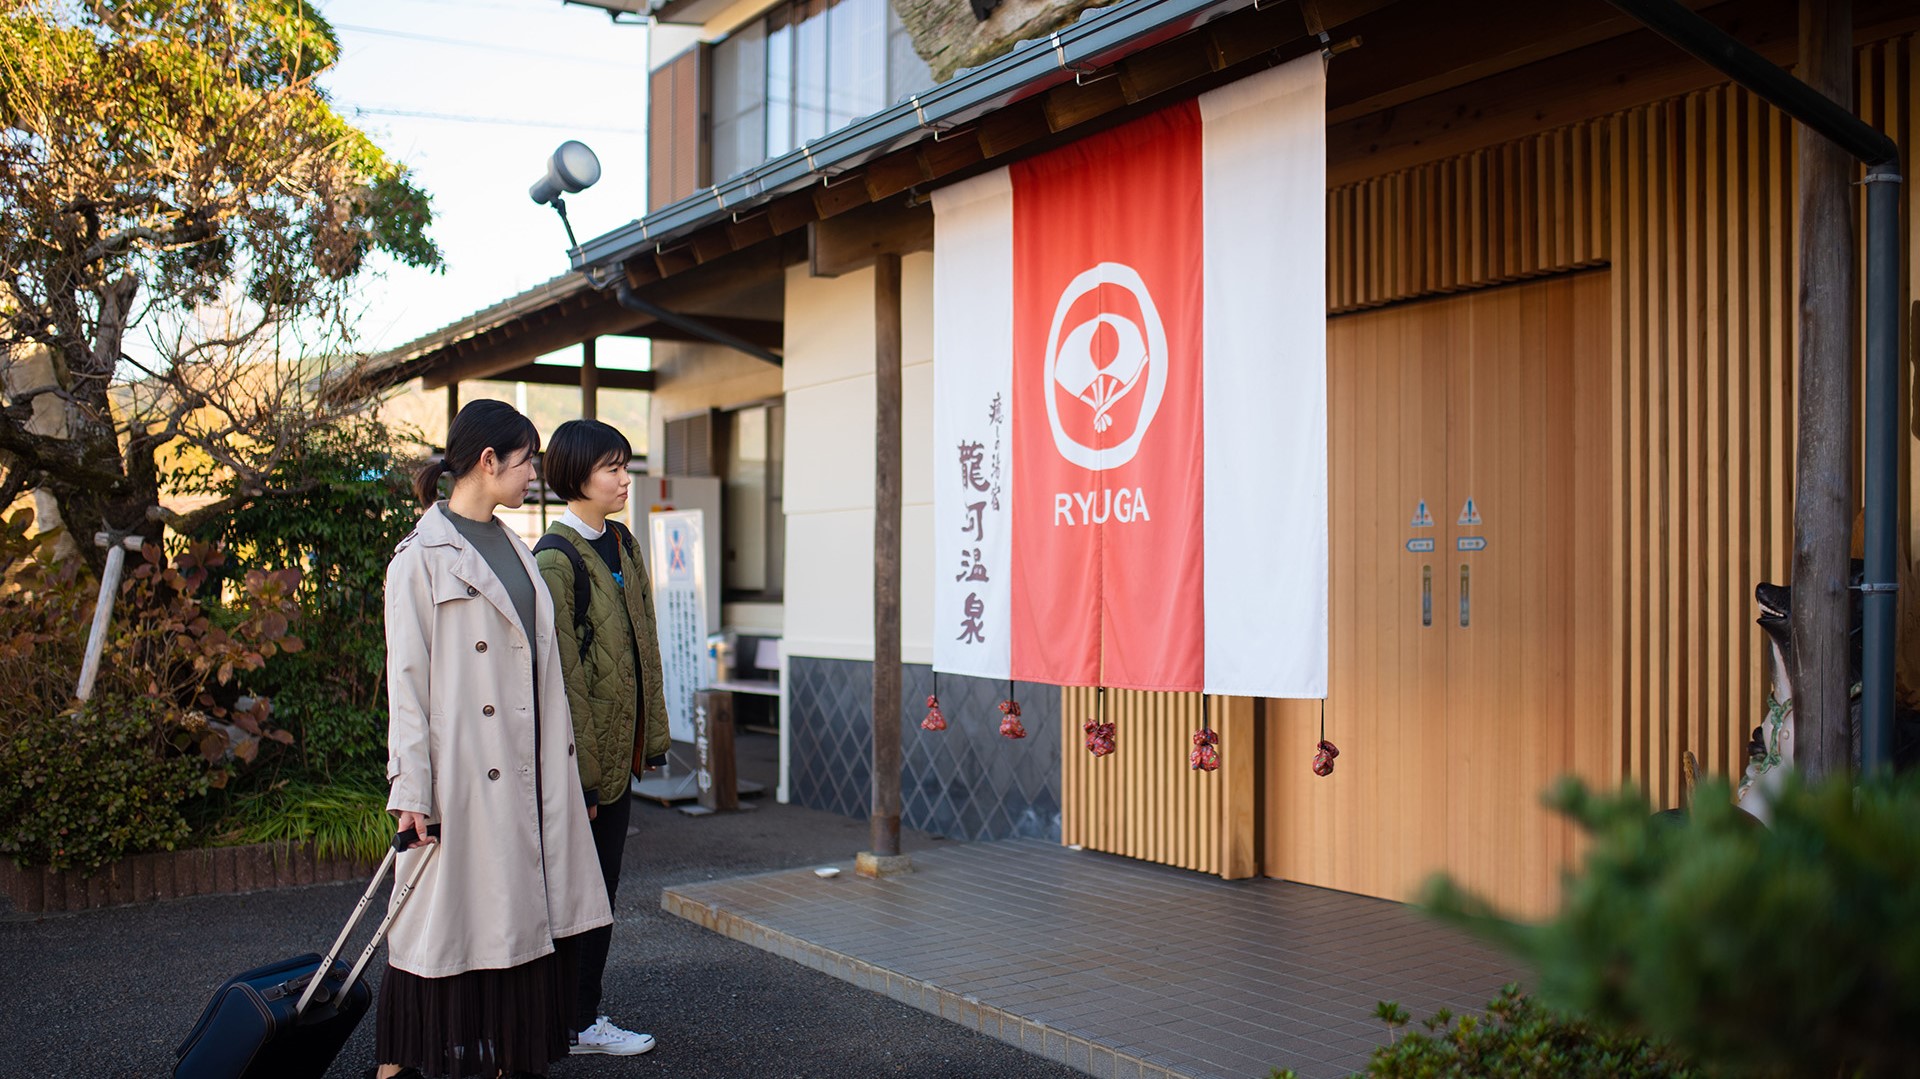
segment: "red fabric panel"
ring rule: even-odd
[[[1204,675],[1203,544],[1203,232],[1201,119],[1191,101],[1013,166],[1013,464],[1012,668],[1019,680],[1146,689],[1200,690]],[[1131,459],[1104,468],[1092,467],[1123,452],[1132,447]]]

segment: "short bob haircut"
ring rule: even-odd
[[[566,501],[582,499],[584,485],[595,470],[615,462],[625,467],[632,457],[630,442],[620,431],[608,424],[595,420],[580,419],[563,422],[552,434],[545,453],[542,468],[546,485]]]

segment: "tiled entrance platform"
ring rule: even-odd
[[[838,877],[823,880],[808,869],[672,887],[663,894],[663,908],[709,928],[1098,1076],[1266,1078],[1273,1067],[1292,1068],[1308,1079],[1344,1076],[1360,1069],[1387,1032],[1372,1016],[1377,1000],[1396,999],[1420,1019],[1441,1007],[1475,1012],[1520,972],[1509,959],[1399,904],[1278,881],[1229,881],[1035,840],[1014,840],[911,851],[915,873],[879,880],[859,878],[846,863]]]

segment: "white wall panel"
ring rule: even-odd
[[[787,269],[783,350],[785,382],[788,391],[871,374],[874,354],[873,274],[870,268],[837,278],[811,278],[804,263]]]
[[[787,516],[788,572],[785,596],[786,620],[785,650],[792,655],[872,661],[872,516],[869,509]]]

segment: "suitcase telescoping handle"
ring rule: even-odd
[[[356,982],[384,938],[393,920],[417,884],[437,844],[427,846],[404,884],[399,884],[396,866],[398,853],[417,840],[417,832],[399,832],[344,927],[310,979],[294,1010],[295,1019],[304,1012],[333,966],[346,940],[372,902],[390,869],[394,869],[398,890],[393,897],[387,913],[364,948],[341,987],[343,994]],[[428,825],[428,834],[437,838],[440,834],[440,824]]]

